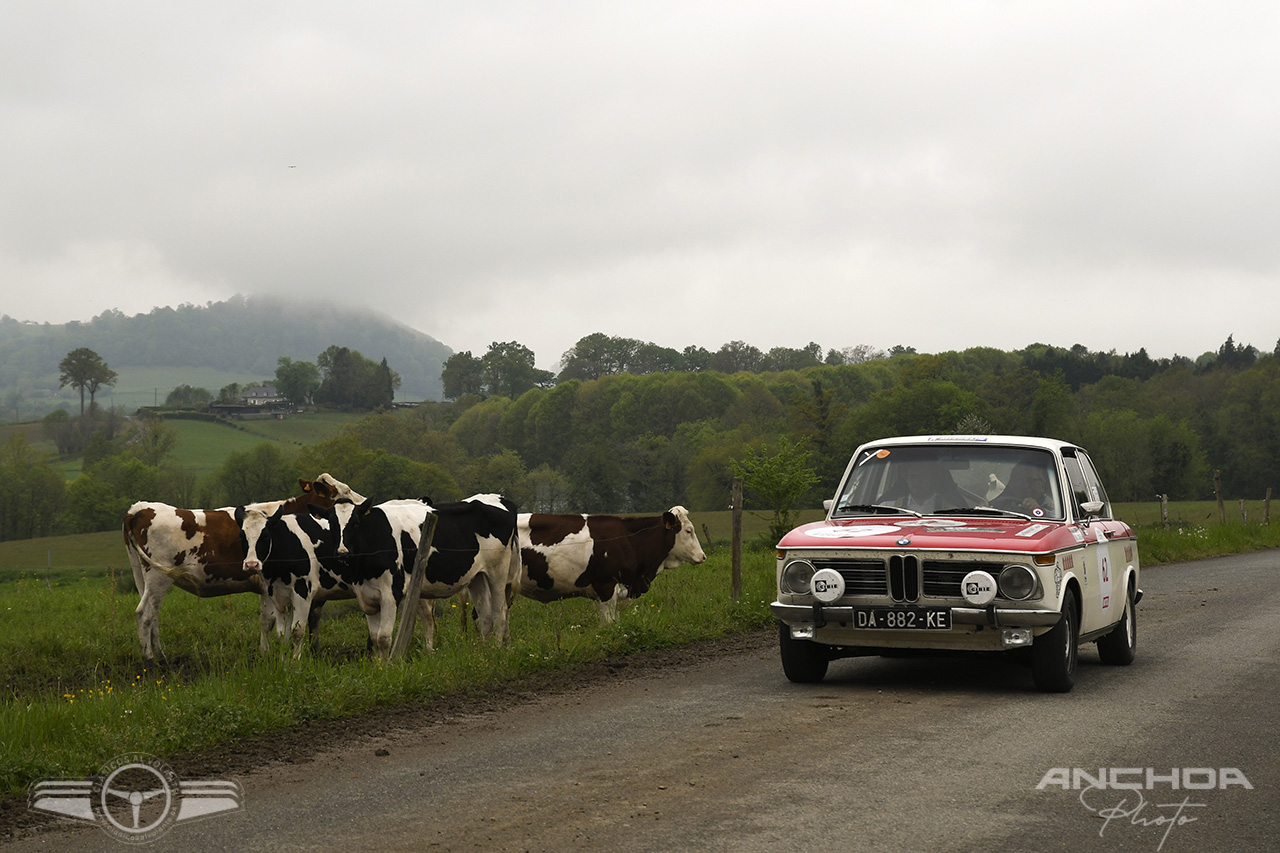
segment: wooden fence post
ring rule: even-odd
[[[1220,523],[1225,525],[1225,509],[1221,489],[1221,484],[1220,471],[1216,468],[1213,472],[1213,482]]]
[[[1168,495],[1166,494],[1159,495],[1161,507],[1162,529],[1166,530],[1169,528],[1168,505]]]
[[[418,547],[405,594],[400,606],[399,622],[389,656],[389,660],[396,661],[403,660],[412,642],[416,625],[421,587],[424,579],[424,565],[428,558],[437,522],[437,515],[432,509],[427,514],[420,528],[420,535]]]
[[[1263,523],[1269,526],[1270,516],[1270,504],[1272,492],[1272,487],[1267,487],[1265,495],[1264,506],[1264,512]]]
[[[1242,497],[1239,501],[1239,507],[1243,523],[1247,524],[1247,513],[1245,501]]]
[[[741,594],[742,533],[743,480],[739,477],[735,477],[732,482],[732,523],[731,546],[731,596],[734,601],[740,600]]]

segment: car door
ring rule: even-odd
[[[1110,503],[1090,459],[1082,450],[1067,450],[1062,454],[1072,495],[1075,515],[1084,546],[1081,563],[1083,578],[1082,595],[1081,634],[1102,629],[1118,620],[1124,609],[1117,604],[1116,595],[1122,592],[1116,588],[1115,577],[1119,544],[1111,541],[1124,527],[1112,518]],[[1090,501],[1102,502],[1102,508],[1092,519],[1085,514],[1082,505]]]

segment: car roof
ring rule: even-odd
[[[863,446],[940,444],[961,445],[980,445],[1028,447],[1060,452],[1064,448],[1078,448],[1076,444],[1056,439],[1031,436],[996,435],[919,435],[892,437],[865,442]]]

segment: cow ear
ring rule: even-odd
[[[300,477],[298,480],[299,485],[304,492],[311,492],[313,488],[313,482]]]
[[[271,520],[278,520],[283,517],[284,513],[284,505],[282,504],[281,506],[277,507],[270,517]]]
[[[237,525],[238,526],[243,527],[243,523],[246,515],[246,509],[242,506],[235,507],[234,515],[234,519]]]
[[[668,530],[678,529],[679,525],[676,517],[670,510],[663,513],[663,520],[664,528]]]

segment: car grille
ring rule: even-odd
[[[975,570],[984,570],[998,578],[1002,566],[991,562],[920,560],[915,554],[899,555],[894,554],[887,559],[871,558],[845,558],[812,560],[816,569],[828,568],[837,571],[844,579],[846,596],[889,596],[893,601],[904,602],[917,601],[921,596],[935,598],[962,598],[961,581],[968,573]]]

